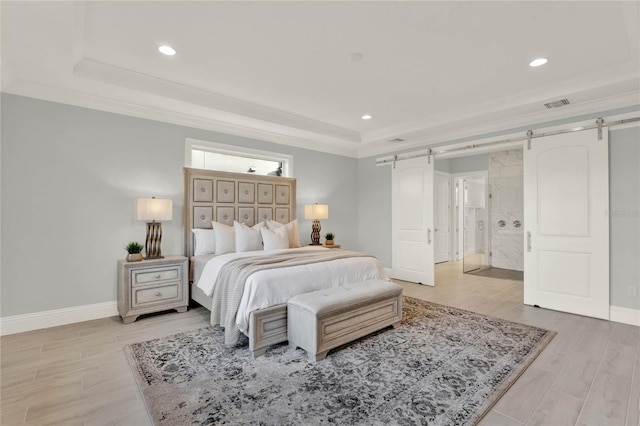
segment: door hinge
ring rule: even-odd
[[[527,133],[527,149],[530,150],[531,150],[531,142],[533,134],[533,132],[532,130],[528,130]]]
[[[492,257],[492,252],[489,252],[489,256]]]
[[[489,194],[489,199],[492,199],[492,194]]]

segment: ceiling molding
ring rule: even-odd
[[[506,118],[497,118],[475,125],[465,125],[465,120],[450,124],[452,128],[438,131],[435,127],[432,132],[421,135],[401,143],[392,143],[384,141],[362,145],[358,151],[358,158],[362,158],[402,151],[409,149],[443,144],[466,138],[481,137],[488,134],[508,131],[518,127],[535,126],[544,123],[592,114],[596,114],[620,108],[640,106],[640,91],[634,91],[625,94],[613,96],[595,101],[572,105],[564,109],[543,111]]]
[[[149,106],[117,99],[59,87],[15,79],[2,91],[6,93],[108,112],[184,126],[255,139],[298,148],[328,153],[353,158],[357,157],[357,149],[353,146],[339,146],[335,144],[323,143],[313,139],[276,132],[241,126],[225,122],[218,121],[213,118],[158,107],[157,105]]]
[[[205,90],[105,63],[83,57],[74,68],[74,75],[95,80],[99,82],[143,92],[209,108],[213,111],[221,111],[229,122],[233,119],[229,114],[233,114],[238,116],[256,120],[255,127],[265,126],[270,123],[316,133],[325,137],[335,139],[341,143],[360,143],[360,136],[358,132],[342,128],[261,105],[248,102]]]
[[[587,94],[619,86],[626,88],[622,93],[628,92],[630,87],[640,91],[637,71],[630,71],[624,67],[614,67],[605,72],[587,76],[577,80],[573,80],[570,84],[564,83],[558,83],[552,86],[545,86],[543,90],[536,88],[507,97],[497,99],[467,108],[461,108],[455,112],[432,116],[427,119],[415,122],[401,124],[363,133],[362,138],[363,144],[367,144],[385,141],[397,137],[405,139],[412,137],[417,137],[421,134],[439,126],[481,119],[486,116],[499,113],[508,119],[509,115],[521,115],[512,113],[518,109],[539,108],[541,113],[549,113],[543,107],[544,103],[562,98],[579,98]],[[526,111],[527,115],[533,111]]]

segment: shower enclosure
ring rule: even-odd
[[[458,250],[463,260],[463,272],[470,272],[487,267],[488,263],[487,249],[488,245],[488,230],[487,187],[487,176],[466,176],[458,179],[457,191],[458,195],[458,219],[459,223]]]

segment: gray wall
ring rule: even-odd
[[[162,251],[166,254],[182,254],[182,172],[186,137],[294,155],[294,172],[298,182],[298,214],[302,244],[310,241],[311,222],[304,220],[304,204],[316,202],[329,204],[329,219],[322,221],[322,232],[333,231],[342,247],[353,249],[357,247],[357,163],[355,159],[218,133],[10,95],[1,94],[2,125],[1,182],[1,317],[111,301],[116,300],[116,260],[125,257],[124,245],[131,240],[144,241],[145,224],[134,219],[135,198],[154,196],[173,199],[173,220],[163,224]]]
[[[450,163],[450,173],[454,174],[459,173],[473,172],[480,171],[484,171],[488,170],[488,166],[489,162],[487,153],[463,157],[458,157],[449,159]],[[440,160],[436,160],[436,163]]]
[[[610,142],[609,162],[610,172],[610,233],[611,305],[635,309],[640,309],[640,296],[631,297],[627,293],[628,286],[640,286],[640,127],[612,131],[609,136]],[[640,294],[640,287],[637,294]]]
[[[610,146],[610,208],[613,213],[611,220],[611,305],[640,310],[640,296],[634,297],[627,296],[627,286],[636,286],[640,295],[640,219],[638,215],[640,202],[640,127],[625,129],[612,129],[609,134]],[[386,268],[391,266],[391,167],[387,166],[375,167],[375,157],[358,159],[358,200],[359,204],[358,249],[369,252],[377,256]],[[477,158],[471,162],[461,161],[464,157],[446,160],[443,165],[437,166],[443,160],[436,160],[435,166],[436,170],[454,173],[478,170],[482,161],[481,156],[472,156]],[[589,117],[578,117],[572,120],[553,121],[547,125],[554,125],[586,119]],[[600,115],[604,116],[638,110],[634,108],[607,112]],[[476,139],[499,136],[499,133],[489,135],[479,135]],[[510,133],[517,130],[513,129],[503,133]],[[536,127],[541,127],[546,124],[541,124]]]

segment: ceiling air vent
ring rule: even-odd
[[[405,140],[400,138],[399,138],[396,138],[388,140],[388,142],[393,143],[397,143],[402,142]]]
[[[560,107],[571,104],[569,100],[565,98],[566,99],[563,99],[544,104],[547,109],[559,108]]]

